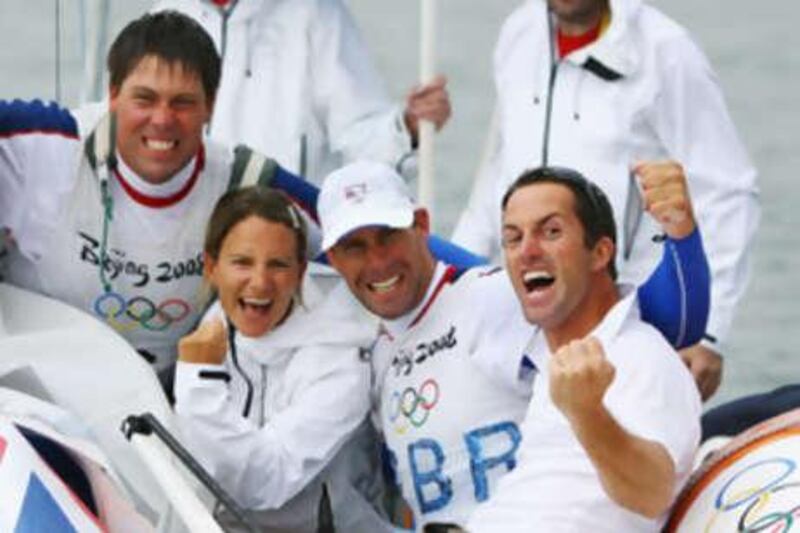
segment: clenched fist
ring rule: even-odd
[[[673,239],[680,239],[686,237],[694,231],[696,224],[692,209],[686,177],[681,165],[674,161],[662,161],[658,162],[638,162],[633,167],[633,171],[638,177],[643,193],[645,208],[658,222],[666,234]]]
[[[178,344],[179,361],[191,363],[213,364],[218,365],[224,361],[227,351],[227,331],[221,319],[216,318],[201,323],[196,330],[182,338]]]
[[[552,357],[549,365],[550,395],[557,408],[571,421],[578,420],[595,412],[601,406],[606,391],[614,380],[615,368],[606,358],[601,344],[595,337],[589,337],[584,339],[572,341],[558,350]]]

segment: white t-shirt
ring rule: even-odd
[[[551,354],[544,336],[539,329],[531,341],[526,354],[536,367],[532,399],[521,427],[523,438],[516,469],[500,481],[497,491],[487,503],[479,506],[468,522],[466,529],[472,533],[529,531],[566,532],[659,532],[664,517],[651,520],[627,510],[612,502],[603,490],[597,473],[566,419],[551,401],[547,366]],[[591,335],[599,339],[609,360],[616,369],[615,378],[604,398],[604,404],[616,421],[632,434],[662,444],[674,462],[676,475],[675,495],[689,475],[695,450],[699,441],[701,405],[694,381],[678,356],[656,330],[639,319],[635,293],[631,292],[613,307]]]
[[[519,355],[529,337],[530,327],[523,323],[506,274],[498,269],[472,269],[463,273],[439,263],[426,296],[416,309],[397,320],[386,322],[373,350],[378,418],[403,495],[413,510],[417,529],[430,522],[464,523],[477,504],[493,495],[498,479],[515,466],[521,435],[518,425],[528,401],[527,390],[518,391],[482,372],[472,361],[479,353],[512,352]],[[512,322],[520,327],[505,329]]]
[[[12,243],[3,259],[5,279],[12,284],[52,297],[85,311],[113,327],[138,350],[149,353],[157,370],[169,367],[174,361],[177,340],[190,331],[207,303],[208,295],[202,283],[202,248],[205,225],[218,198],[227,190],[233,158],[232,150],[210,143],[169,181],[155,186],[139,178],[118,156],[119,172],[107,182],[113,206],[107,224],[98,176],[85,155],[84,141],[78,138],[76,121],[67,111],[35,102],[5,103],[0,122],[0,198],[0,231],[9,230]],[[107,231],[106,259],[101,266],[103,232]]]

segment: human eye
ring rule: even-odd
[[[251,266],[253,262],[251,258],[246,256],[234,256],[230,258],[231,264],[237,267],[243,268]]]
[[[522,236],[521,232],[515,229],[504,229],[502,233],[501,239],[501,243],[503,247],[508,248],[515,246],[521,241]]]
[[[345,241],[339,245],[339,249],[341,250],[343,254],[349,257],[355,257],[360,255],[364,253],[366,247],[363,242],[357,241]]]
[[[172,102],[173,108],[180,110],[184,110],[193,108],[196,104],[196,99],[190,96],[177,96]]]
[[[378,242],[382,245],[390,244],[398,239],[401,234],[402,236],[401,230],[394,228],[382,228],[378,235]]]
[[[563,231],[561,226],[562,225],[555,221],[550,221],[542,227],[542,234],[545,239],[550,240],[554,240],[558,238],[562,235]]]
[[[272,270],[277,270],[281,271],[291,269],[294,263],[290,260],[285,258],[276,258],[270,259],[267,263],[267,267]]]
[[[155,96],[151,93],[144,91],[136,91],[133,95],[133,99],[137,104],[142,105],[147,105],[152,104],[155,100]]]

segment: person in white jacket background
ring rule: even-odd
[[[481,255],[499,255],[500,200],[507,187],[523,170],[547,164],[572,167],[595,180],[611,198],[621,240],[617,259],[622,281],[639,283],[653,267],[658,247],[652,240],[660,232],[642,214],[634,177],[637,160],[674,159],[683,164],[712,269],[712,307],[705,341],[680,352],[694,374],[704,399],[714,393],[720,383],[723,353],[736,306],[747,285],[751,244],[759,219],[756,172],[738,136],[709,62],[684,28],[641,0],[528,0],[506,19],[495,50],[494,69],[499,127],[493,163],[476,185],[453,235],[454,241]]]
[[[417,124],[420,119],[431,120],[440,128],[451,115],[445,78],[438,77],[432,83],[411,90],[402,109],[390,101],[354,19],[342,0],[159,0],[154,10],[173,9],[194,17],[213,38],[223,61],[222,79],[209,131],[212,138],[229,145],[244,143],[275,159],[284,167],[317,183],[328,173],[347,161],[358,159],[377,160],[396,167],[408,176],[415,166],[407,164],[417,140]]]
[[[343,321],[333,304],[311,301],[312,290],[300,291],[306,265],[305,228],[298,211],[281,192],[251,187],[227,193],[217,205],[208,225],[204,250],[204,273],[220,299],[197,330],[180,340],[176,378],[176,410],[188,447],[202,464],[243,507],[257,511],[256,519],[264,531],[317,532],[321,498],[329,498],[335,527],[341,531],[364,532],[392,531],[367,501],[374,496],[357,491],[376,470],[358,450],[369,407],[370,367],[361,357],[359,347],[367,344],[375,333],[370,324]]]

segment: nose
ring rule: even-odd
[[[151,116],[151,123],[156,126],[161,127],[168,127],[174,122],[174,113],[166,103],[155,106]]]
[[[523,237],[520,249],[523,258],[528,259],[535,259],[540,258],[543,254],[543,250],[540,238],[534,234],[528,234]]]
[[[260,267],[254,268],[248,281],[251,288],[260,293],[267,292],[269,291],[273,283],[272,276],[270,270],[267,266],[258,266]]]
[[[368,246],[366,253],[366,267],[370,270],[379,272],[383,270],[390,261],[389,252],[388,248],[378,243],[373,243]]]

